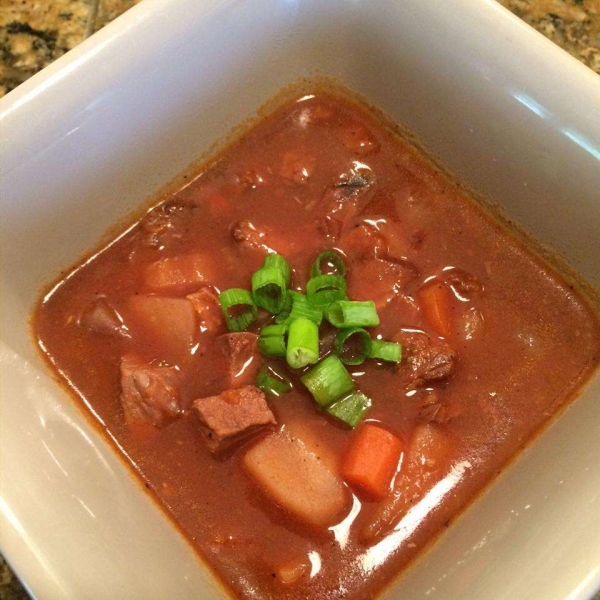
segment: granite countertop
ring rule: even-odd
[[[0,0],[0,97],[13,89],[30,76],[63,54],[110,21],[141,0]],[[600,74],[600,0],[498,0],[506,7],[596,72]]]
[[[0,96],[4,95],[41,69],[141,0],[0,0]],[[507,8],[600,75],[600,0],[498,0]],[[0,600],[24,600],[29,598],[0,555]],[[600,600],[599,594],[594,600]]]

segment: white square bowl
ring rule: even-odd
[[[51,377],[34,348],[26,323],[41,286],[92,247],[100,235],[284,86],[303,76],[333,75],[368,98],[416,135],[458,178],[482,192],[539,239],[553,248],[595,286],[600,283],[600,79],[491,0],[369,0],[146,0],[0,101],[2,148],[1,208],[2,306],[0,461],[0,521],[2,550],[36,597],[43,599],[135,599],[220,598],[222,593],[188,546],[131,477],[126,467]],[[584,600],[600,584],[600,379],[597,375],[579,400],[536,442],[390,591],[390,598],[484,600]]]

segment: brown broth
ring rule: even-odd
[[[571,400],[599,362],[600,328],[597,315],[571,286],[512,236],[416,150],[381,124],[370,112],[342,97],[317,92],[279,108],[223,153],[213,165],[165,202],[186,207],[170,234],[152,246],[147,218],[60,283],[35,311],[35,336],[51,361],[80,392],[94,412],[182,531],[237,598],[374,598],[459,513],[554,413]],[[380,228],[397,260],[412,269],[412,276],[384,285],[377,334],[390,339],[402,329],[418,329],[438,338],[425,317],[416,290],[429,277],[447,278],[458,269],[475,279],[483,290],[474,294],[457,289],[452,301],[453,331],[446,339],[458,355],[453,377],[406,389],[401,370],[369,361],[351,369],[361,390],[374,400],[367,419],[381,422],[407,445],[416,426],[432,417],[423,406],[431,391],[449,416],[437,425],[454,441],[452,460],[454,480],[420,520],[369,548],[357,534],[373,518],[378,503],[353,495],[355,511],[336,527],[313,532],[267,501],[239,464],[249,441],[216,458],[206,450],[194,415],[189,413],[163,428],[126,426],[120,405],[120,356],[133,350],[149,360],[178,365],[186,375],[183,395],[188,405],[195,399],[223,392],[226,362],[212,334],[197,331],[194,352],[182,354],[137,328],[131,338],[97,334],[80,326],[81,315],[102,295],[127,319],[127,299],[149,291],[142,268],[160,258],[199,252],[213,258],[214,266],[207,277],[216,288],[249,287],[250,274],[260,266],[265,253],[242,246],[231,237],[231,226],[245,220],[266,233],[263,241],[288,259],[294,270],[294,285],[304,287],[312,260],[319,251],[340,246],[347,253],[350,298],[370,299],[383,284],[369,282],[373,271],[353,242],[333,240],[323,234],[323,206],[336,181],[353,168],[370,172],[376,182],[345,221],[344,236],[366,220]],[[282,398],[268,400],[278,422],[317,439],[335,464],[347,449],[354,432],[320,413],[307,392],[295,378],[296,389]],[[311,571],[293,584],[282,584],[274,574],[279,564],[307,556]],[[180,289],[165,295],[184,296],[194,289]],[[389,303],[385,291],[395,288]]]

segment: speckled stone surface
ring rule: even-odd
[[[0,97],[6,94],[35,73],[62,55],[141,0],[0,0]]]
[[[91,14],[92,0],[0,0],[0,97],[29,77],[85,39],[88,32],[88,24]]]
[[[506,7],[533,27],[581,61],[600,75],[600,0],[498,0]]]
[[[5,94],[141,0],[0,0],[0,96]],[[514,13],[596,72],[600,75],[600,0],[497,0]],[[25,600],[29,597],[0,555],[0,600]],[[600,600],[600,593],[593,599]]]

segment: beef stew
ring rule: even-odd
[[[375,598],[434,539],[560,408],[573,399],[600,361],[600,323],[596,310],[567,282],[413,147],[362,106],[342,96],[317,91],[289,102],[264,119],[181,189],[152,209],[124,234],[61,280],[36,308],[33,331],[50,362],[79,391],[129,461],[185,536],[236,598]]]

